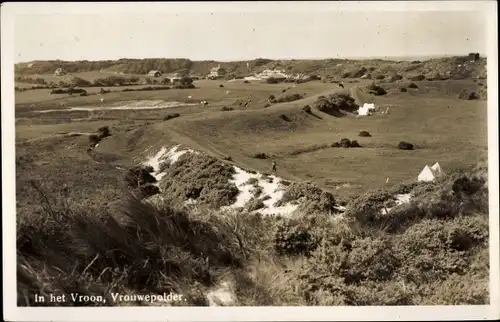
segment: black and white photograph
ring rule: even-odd
[[[189,2],[2,3],[2,205],[5,320],[15,321],[245,321],[490,319],[499,318],[498,85],[497,1],[391,1]]]

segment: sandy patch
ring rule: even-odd
[[[221,283],[218,287],[208,292],[206,296],[209,302],[209,306],[230,306],[236,304],[236,297],[233,291],[229,282],[226,281]]]
[[[109,110],[136,110],[159,109],[163,109],[179,107],[184,106],[196,106],[200,104],[194,103],[188,103],[173,101],[146,101],[142,101],[122,102],[118,105],[96,106],[74,107],[70,107],[63,109],[52,109],[36,111],[34,112],[38,113],[61,112],[84,111]]]

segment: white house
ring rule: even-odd
[[[160,71],[156,70],[152,70],[148,72],[147,76],[150,77],[161,77],[162,75],[162,73]]]
[[[226,76],[227,72],[225,68],[224,68],[219,65],[217,67],[213,67],[211,70],[209,76],[208,74],[208,78],[217,78],[221,77]]]

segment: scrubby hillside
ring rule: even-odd
[[[47,303],[34,303],[30,294],[37,293],[43,295],[75,292],[103,297],[107,300],[97,305],[152,305],[148,302],[118,303],[112,297],[110,292],[133,293],[153,293],[176,292],[184,295],[184,300],[170,305],[208,305],[211,292],[223,282],[231,286],[233,301],[227,305],[404,305],[489,304],[488,233],[488,207],[487,170],[483,165],[472,169],[456,171],[434,182],[399,186],[386,190],[372,191],[350,200],[343,215],[334,215],[324,208],[326,198],[301,184],[289,185],[287,199],[316,194],[318,206],[299,209],[295,216],[287,218],[228,211],[215,211],[209,206],[184,206],[180,203],[153,204],[130,196],[127,203],[111,211],[101,207],[81,207],[79,201],[49,194],[43,186],[34,182],[31,189],[41,205],[41,216],[20,216],[17,227],[18,275],[18,305],[47,305]],[[219,165],[185,157],[185,162],[196,162],[202,172]],[[192,177],[192,169],[173,167],[168,171],[185,174]],[[396,194],[408,194],[410,201],[399,204],[394,200]],[[167,188],[175,192],[176,180],[170,180]],[[59,303],[59,305],[85,305],[85,303]]]
[[[227,70],[228,74],[237,77],[247,76],[267,68],[283,68],[287,74],[316,74],[324,77],[333,76],[348,78],[361,78],[384,79],[393,81],[403,78],[415,80],[424,80],[459,79],[481,77],[486,77],[486,58],[481,58],[476,61],[470,61],[468,56],[458,56],[456,57],[437,58],[424,61],[394,61],[377,59],[369,60],[328,59],[322,60],[283,60],[257,59],[249,61],[220,62],[212,61],[192,61],[188,59],[122,59],[111,61],[37,61],[16,64],[15,71],[17,75],[52,74],[58,68],[62,68],[68,73],[77,73],[102,70],[132,74],[145,74],[152,70],[159,70],[164,73],[185,72],[195,75],[207,75],[211,68],[219,65]]]

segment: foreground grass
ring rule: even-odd
[[[35,181],[31,182],[31,190],[41,208],[39,216],[20,215],[17,222],[18,286],[18,304],[22,306],[45,305],[151,305],[147,302],[119,302],[113,299],[112,293],[128,294],[181,293],[185,299],[169,305],[207,306],[206,293],[222,281],[229,281],[237,298],[236,305],[404,305],[485,304],[489,302],[488,231],[488,191],[484,184],[486,168],[476,168],[471,170],[453,173],[433,183],[394,187],[391,191],[373,191],[351,200],[342,219],[316,212],[319,206],[294,218],[262,217],[257,215],[215,212],[208,209],[176,204],[152,204],[130,196],[122,206],[111,211],[107,208],[82,206],[76,201],[68,201],[63,191],[48,194],[46,187]],[[92,302],[34,303],[34,295],[65,294],[70,293],[103,296],[107,301]],[[379,210],[390,201],[390,194],[412,192],[413,198],[409,204],[396,207],[386,215],[381,215]]]

